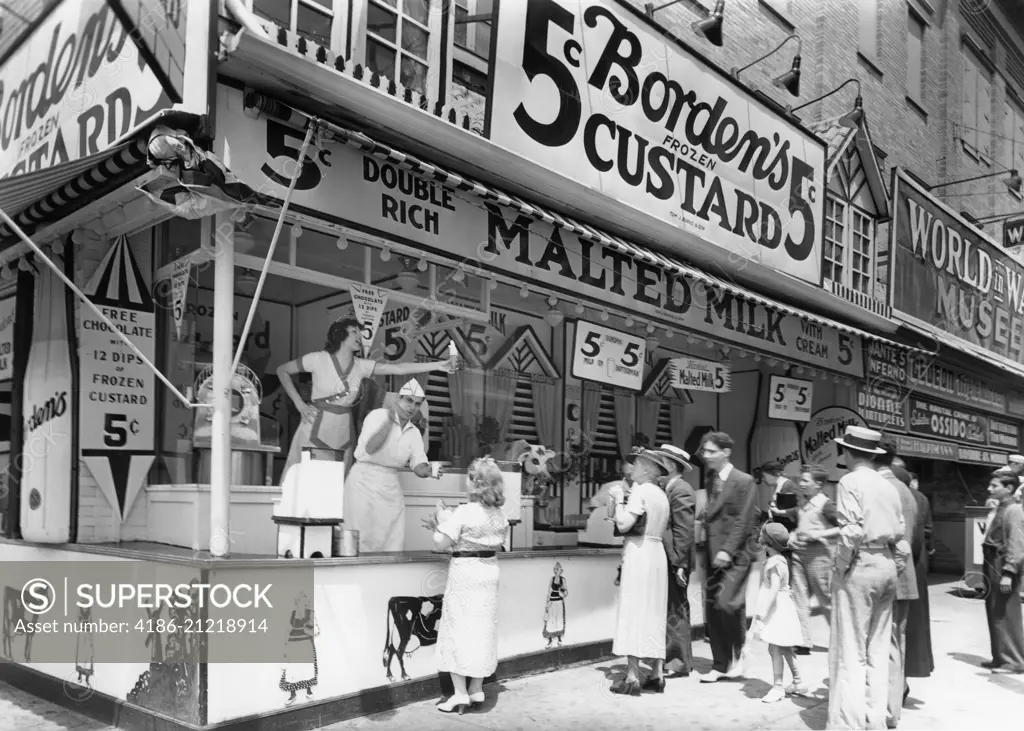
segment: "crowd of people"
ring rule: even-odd
[[[819,612],[829,623],[829,729],[897,729],[909,692],[908,678],[927,677],[933,672],[927,579],[932,527],[930,504],[889,438],[874,430],[851,426],[836,440],[848,471],[838,483],[834,502],[825,495],[828,472],[818,465],[803,465],[798,484],[783,476],[783,466],[775,461],[760,467],[760,481],[771,492],[761,501],[758,480],[731,464],[733,439],[722,431],[705,434],[699,451],[706,475],[706,505],[698,511],[698,494],[685,477],[695,469],[688,454],[672,445],[633,450],[622,481],[610,491],[609,515],[624,543],[613,653],[627,658],[626,675],[612,685],[611,692],[624,695],[665,692],[665,677],[688,676],[693,668],[687,586],[697,543],[703,543],[706,565],[705,628],[711,647],[712,667],[699,681],[710,683],[747,676],[748,635],[768,644],[774,681],[763,702],[776,702],[810,692],[800,672],[798,656],[811,652],[810,617]],[[984,665],[994,673],[1024,673],[1020,590],[1024,556],[1024,513],[1020,504],[1023,460],[993,474],[989,489],[993,504],[984,541],[987,585],[986,608],[992,642],[992,660]],[[747,584],[756,565],[762,565],[762,577],[751,623],[746,606]],[[784,683],[787,666],[792,680]],[[651,668],[645,677],[642,662]]]
[[[819,612],[829,623],[828,729],[897,729],[909,691],[907,678],[927,677],[933,672],[927,579],[932,523],[929,502],[897,453],[894,441],[873,430],[851,426],[836,440],[848,471],[839,481],[834,501],[823,492],[830,476],[820,465],[803,465],[798,484],[784,477],[781,463],[767,463],[758,471],[772,495],[759,508],[757,480],[732,464],[733,439],[721,431],[706,434],[699,449],[706,476],[705,502],[687,479],[695,470],[689,453],[672,445],[633,449],[626,461],[623,479],[609,490],[608,517],[624,540],[612,653],[627,659],[625,676],[611,686],[612,693],[629,696],[666,692],[666,678],[690,676],[693,660],[688,589],[696,555],[706,558],[705,629],[711,646],[712,668],[698,679],[706,683],[747,677],[748,636],[768,644],[774,682],[762,701],[773,702],[810,693],[797,656],[811,652],[810,617]],[[498,554],[507,534],[501,471],[492,459],[477,459],[467,472],[469,502],[454,509],[443,508],[425,521],[438,551],[452,552],[437,643],[440,670],[451,675],[453,692],[438,708],[443,712],[461,711],[484,701],[483,681],[497,670]],[[1021,505],[1024,459],[994,473],[988,488],[992,503],[985,537],[986,605],[993,659],[984,665],[994,673],[1024,673],[1024,627],[1021,616],[1021,574],[1024,567],[1024,512]],[[751,623],[746,606],[748,580],[763,558],[762,577]]]

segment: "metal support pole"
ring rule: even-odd
[[[215,558],[227,557],[230,550],[231,437],[230,431],[232,363],[234,332],[234,223],[230,212],[218,214],[215,218],[215,230],[211,233],[215,236],[214,285],[213,349],[212,363],[213,371],[213,404],[211,458],[212,465],[210,507],[210,552]],[[209,231],[210,221],[208,217],[202,221]]]

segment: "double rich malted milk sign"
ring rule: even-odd
[[[520,0],[499,5],[494,90],[489,129],[492,142],[733,253],[737,258],[755,261],[817,285],[820,281],[821,239],[824,208],[825,145],[769,109],[697,55],[659,33],[623,5],[607,0]]]

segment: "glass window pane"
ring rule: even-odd
[[[398,0],[374,0],[374,2],[378,2],[389,6],[393,8],[397,8],[397,4]]]
[[[289,30],[291,26],[291,17],[290,12],[291,4],[291,0],[254,0],[253,5],[253,10],[255,14],[278,25]]]
[[[297,33],[327,48],[330,46],[332,18],[320,11],[300,4],[297,14]]]
[[[486,56],[489,54],[491,38],[491,25],[488,21],[475,24],[475,38],[473,50],[479,55]]]
[[[319,5],[329,10],[333,10],[333,0],[301,0],[304,2],[311,2]]]
[[[404,22],[402,28],[402,50],[413,54],[421,59],[426,59],[428,52],[428,44],[429,34],[412,23]]]
[[[368,31],[377,35],[389,41],[394,42],[397,40],[397,16],[393,13],[371,2],[368,10],[367,25]],[[369,49],[367,53],[369,62]]]
[[[402,13],[410,17],[424,25],[428,24],[430,12],[430,0],[402,0]]]
[[[458,46],[463,47],[467,46],[468,31],[469,27],[466,23],[459,22],[463,19],[469,16],[469,11],[460,6],[456,6],[455,13],[455,22],[454,43]]]
[[[396,52],[388,47],[371,39],[367,39],[366,64],[369,69],[391,79],[395,77],[395,60]]]
[[[404,86],[415,90],[422,94],[426,92],[426,86],[427,66],[403,55],[400,83]]]

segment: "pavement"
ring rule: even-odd
[[[610,682],[623,673],[623,661],[615,660],[579,666],[485,686],[488,699],[481,709],[461,716],[439,713],[433,700],[325,727],[332,731],[414,728],[460,731],[515,729],[585,729],[589,731],[632,729],[664,729],[667,723],[686,722],[688,729],[742,729],[757,730],[824,729],[827,716],[827,626],[822,622],[814,628],[819,647],[809,656],[799,657],[802,674],[814,695],[765,705],[760,699],[770,687],[771,666],[766,644],[753,642],[748,677],[742,681],[700,684],[695,672],[691,677],[669,680],[665,695],[645,694],[640,697],[621,697],[609,693]],[[903,731],[1002,728],[1008,711],[1017,717],[1024,706],[1024,676],[993,675],[979,666],[988,658],[989,643],[982,600],[961,595],[958,582],[938,578],[930,587],[933,649],[936,669],[929,679],[910,679],[910,696],[899,728]],[[0,731],[106,731],[111,728],[0,683]],[[696,671],[710,669],[710,645],[700,641],[694,643]]]

